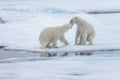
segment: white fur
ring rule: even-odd
[[[77,16],[75,17],[73,17],[70,22],[70,23],[75,24],[77,24],[77,28],[76,33],[75,42],[76,46],[77,44],[82,45],[86,45],[88,40],[89,44],[89,45],[93,45],[93,40],[95,36],[95,31],[92,25],[81,18]]]
[[[52,27],[48,27],[42,30],[41,34],[40,35],[39,39],[41,46],[42,49],[48,48],[52,42],[52,47],[55,48],[57,47],[57,41],[59,40],[65,44],[66,45],[68,45],[68,43],[66,39],[64,37],[64,33],[68,31],[72,26],[72,24],[69,23],[59,26]]]

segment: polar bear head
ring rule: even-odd
[[[76,16],[72,18],[69,23],[73,24],[76,23],[77,23],[79,17],[77,16]]]
[[[69,23],[74,24],[81,24],[86,23],[86,21],[80,17],[78,16],[76,16],[72,18]]]
[[[67,30],[72,28],[73,24],[69,23],[65,23],[67,24],[60,25],[63,27],[67,29]]]

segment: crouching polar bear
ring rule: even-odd
[[[89,43],[89,45],[93,45],[93,40],[95,36],[95,31],[92,25],[84,20],[78,16],[74,17],[70,20],[71,25],[72,24],[77,24],[76,34],[75,39],[75,44],[78,45],[76,44],[81,45],[86,45],[88,41]]]
[[[41,45],[41,49],[49,48],[51,43],[53,45],[50,47],[55,48],[57,47],[57,41],[59,40],[65,44],[66,45],[68,45],[68,43],[64,36],[65,31],[66,33],[71,27],[72,29],[72,24],[71,23],[68,23],[64,24],[60,26],[50,27],[46,27],[48,28],[43,29],[39,37],[39,40]]]

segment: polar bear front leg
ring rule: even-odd
[[[65,35],[62,35],[59,40],[65,44],[66,45],[68,45],[68,43],[64,36]]]
[[[78,41],[79,39],[78,45],[81,45],[82,43],[82,36],[80,32],[79,38]]]
[[[81,38],[82,42],[81,44],[84,45],[88,44],[87,43],[87,33],[83,33],[81,37],[83,38]]]
[[[78,43],[78,39],[80,35],[80,31],[78,29],[76,32],[75,41],[75,45],[79,44]]]
[[[57,45],[57,39],[55,39],[52,41],[53,45],[52,47],[54,48],[58,48]]]

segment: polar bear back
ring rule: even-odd
[[[83,27],[85,27],[86,31],[87,29],[88,34],[95,33],[95,31],[92,24],[86,22],[86,25],[85,23]]]
[[[80,31],[81,29],[81,33],[83,30],[85,32],[86,30],[88,34],[95,33],[95,31],[93,25],[89,23],[83,19],[77,16],[77,21],[76,22],[78,26],[77,26]]]
[[[47,27],[43,29],[40,35],[40,39],[44,39],[44,37],[46,37],[50,39],[51,40],[55,39],[59,39],[63,34],[64,36],[64,33],[68,31],[72,25],[69,23],[65,23],[67,24],[64,24],[60,26]]]
[[[59,27],[48,27],[44,29],[43,29],[41,33],[41,36],[53,38],[59,37],[61,33],[62,36],[60,29],[59,31]]]

